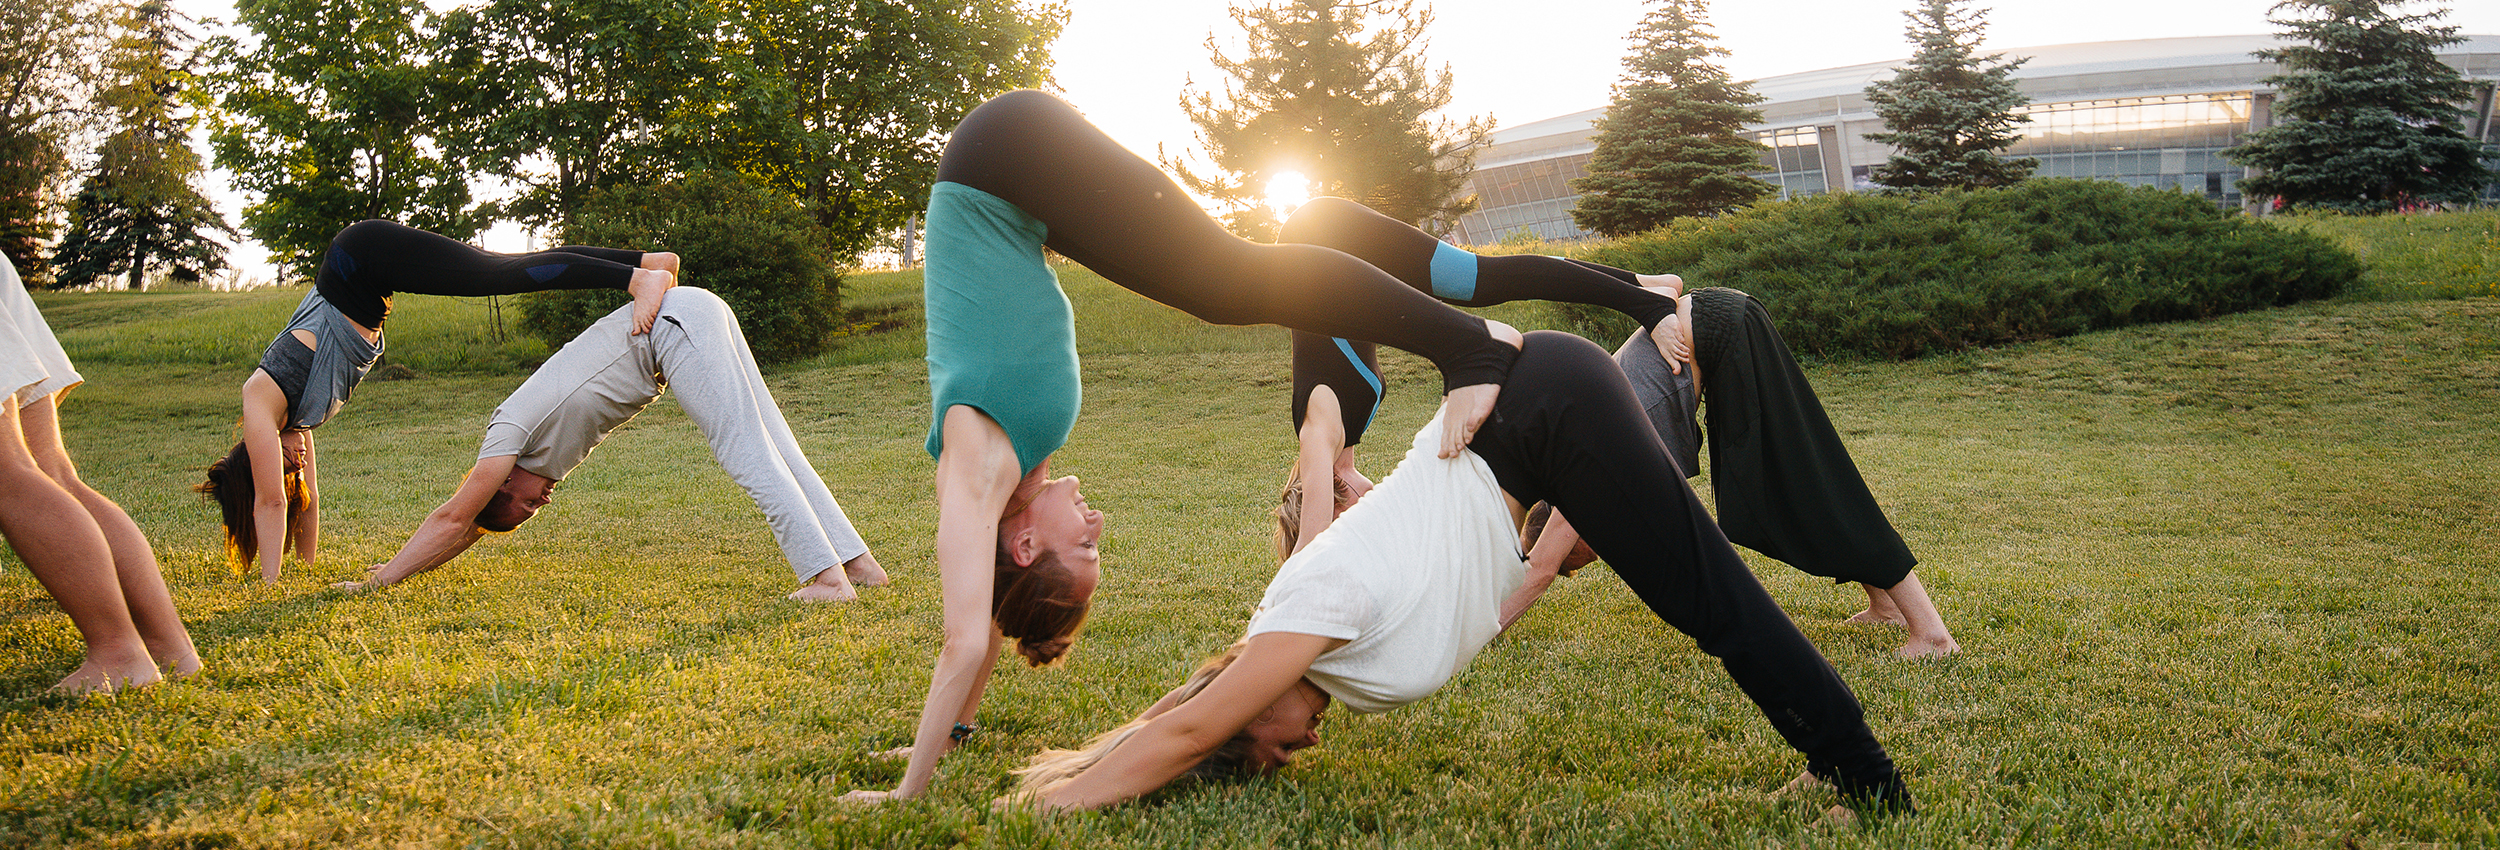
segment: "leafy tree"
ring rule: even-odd
[[[203,169],[199,155],[189,145],[193,118],[178,111],[199,99],[190,71],[192,36],[182,27],[183,17],[163,0],[143,0],[126,8],[106,62],[112,83],[97,98],[101,110],[116,116],[119,126],[100,148],[95,172],[88,177],[71,204],[71,227],[54,259],[60,267],[59,286],[79,286],[101,277],[124,275],[129,289],[142,289],[147,271],[163,267],[178,279],[195,280],[224,266],[225,246],[210,237],[211,232],[233,237],[233,231],[194,184]]]
[[[82,122],[76,106],[83,101],[84,80],[93,78],[93,46],[98,30],[99,7],[88,0],[0,0],[0,249],[30,286],[51,278],[41,247],[57,228],[55,193],[69,164],[63,142]]]
[[[749,344],[759,360],[771,362],[818,354],[840,311],[835,295],[838,278],[825,256],[810,215],[789,197],[732,172],[704,171],[654,186],[624,184],[591,192],[561,235],[567,243],[625,246],[664,246],[682,257],[685,284],[704,287],[721,296],[738,315]],[[614,290],[538,292],[521,299],[521,329],[556,346],[567,341],[628,298]]]
[[[1031,5],[1014,0],[726,0],[731,77],[740,85],[707,148],[720,161],[805,204],[835,257],[852,259],[926,203],[944,133],[971,108],[1003,91],[1044,84],[1050,67],[1048,48],[1066,22],[1067,9],[1059,4]]]
[[[216,163],[232,172],[235,186],[258,197],[243,212],[243,225],[283,267],[308,278],[334,232],[361,219],[385,218],[457,238],[470,238],[486,224],[488,211],[473,205],[465,168],[451,153],[464,128],[456,123],[459,105],[477,83],[474,64],[436,55],[435,20],[422,0],[239,0],[238,20],[253,36],[249,42],[220,37],[210,47],[222,71],[214,80],[225,113],[212,124]]]
[[[723,58],[713,37],[720,21],[714,5],[692,0],[494,0],[480,8],[455,10],[444,17],[438,38],[446,65],[474,70],[466,84],[444,88],[448,122],[464,128],[446,140],[448,149],[478,172],[495,174],[520,185],[520,193],[501,207],[501,214],[532,225],[561,228],[592,190],[627,183],[656,183],[702,162],[696,144],[700,126],[714,120]]]
[[[1745,123],[1760,121],[1762,114],[1751,106],[1766,99],[1730,77],[1713,59],[1727,55],[1709,29],[1704,0],[1659,0],[1628,38],[1635,44],[1606,115],[1597,122],[1598,133],[1588,175],[1572,182],[1579,196],[1572,214],[1579,226],[1612,237],[1650,230],[1680,216],[1710,215],[1742,206],[1773,192],[1774,187],[1747,174],[1760,168],[1761,145],[1743,133]]]
[[[2247,194],[2278,197],[2287,206],[2371,212],[2392,210],[2408,201],[2471,202],[2494,177],[2479,161],[2483,146],[2449,126],[2461,119],[2472,88],[2457,70],[2436,58],[2436,48],[2465,41],[2455,26],[2432,26],[2447,10],[2408,15],[2397,12],[2403,0],[2285,0],[2276,4],[2270,22],[2287,28],[2308,44],[2257,51],[2254,56],[2276,62],[2288,72],[2264,79],[2281,90],[2274,106],[2283,123],[2251,134],[2223,154],[2236,163],[2266,170],[2239,183]]]
[[[1903,189],[1972,188],[2009,185],[2027,178],[2039,162],[2035,159],[2004,159],[1999,153],[2020,140],[2012,128],[2031,119],[2014,111],[2029,103],[2010,75],[2028,59],[2000,62],[2001,55],[1975,56],[1985,25],[1985,12],[1954,9],[1963,0],[1924,0],[1920,8],[1904,14],[1911,21],[1906,33],[1919,48],[1895,77],[1870,84],[1864,91],[1889,132],[1865,134],[1868,140],[1896,147],[1896,154],[1871,170],[1874,180],[1885,186]]]
[[[1474,204],[1457,196],[1490,129],[1489,119],[1458,121],[1429,118],[1449,103],[1452,75],[1447,69],[1428,71],[1422,55],[1432,11],[1409,0],[1282,0],[1262,5],[1234,5],[1230,15],[1248,33],[1247,56],[1227,57],[1211,36],[1206,42],[1216,65],[1231,78],[1219,94],[1190,87],[1179,98],[1217,172],[1201,175],[1170,156],[1162,158],[1191,190],[1237,208],[1229,219],[1235,231],[1256,238],[1273,238],[1274,217],[1261,205],[1269,180],[1284,172],[1301,172],[1315,194],[1346,197],[1428,230],[1445,229]]]

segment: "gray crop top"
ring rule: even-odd
[[[258,367],[269,374],[285,394],[290,408],[285,430],[307,430],[319,426],[341,409],[355,388],[381,356],[383,349],[380,338],[368,343],[356,324],[315,292],[308,293],[285,328],[265,350]],[[298,329],[312,332],[317,345],[309,349],[293,335]]]

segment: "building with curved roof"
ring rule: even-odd
[[[2009,59],[2029,57],[2012,75],[2030,99],[2023,139],[2005,155],[2040,159],[2037,176],[2102,179],[2200,193],[2220,205],[2243,204],[2237,183],[2250,172],[2219,156],[2248,132],[2273,125],[2274,89],[2260,81],[2279,72],[2274,63],[2256,59],[2252,52],[2282,45],[2273,34],[2098,42],[1993,51]],[[1871,82],[1890,78],[1906,59],[1770,77],[1753,82],[1764,120],[1747,128],[1767,147],[1759,176],[1786,197],[1870,189],[1869,169],[1891,157],[1891,147],[1868,141],[1863,135],[1885,129],[1863,91]],[[1568,183],[1586,172],[1602,107],[1498,130],[1479,156],[1469,189],[1477,195],[1480,209],[1461,218],[1453,241],[1482,245],[1521,231],[1546,240],[1588,236],[1569,217],[1577,196]],[[2500,80],[2500,35],[2476,35],[2439,53],[2477,86],[2463,132],[2490,145],[2500,145],[2500,121],[2495,121],[2494,82]],[[2500,200],[2500,185],[2485,196]]]

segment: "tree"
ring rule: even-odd
[[[445,47],[441,60],[467,83],[446,88],[446,123],[464,128],[447,139],[447,149],[478,172],[498,175],[520,186],[519,194],[499,207],[498,214],[535,226],[561,229],[591,191],[627,183],[653,184],[704,164],[695,145],[698,125],[715,120],[723,58],[714,37],[720,22],[713,4],[683,0],[495,0],[479,8],[454,10],[444,17],[437,40]]]
[[[93,79],[93,45],[100,17],[97,5],[87,0],[0,0],[0,249],[30,286],[51,278],[42,248],[57,228],[56,192],[69,163],[63,143],[83,122],[77,106],[83,101],[84,80]]]
[[[1717,214],[1747,204],[1776,190],[1748,173],[1760,169],[1762,145],[1743,134],[1745,124],[1761,120],[1761,113],[1751,106],[1766,99],[1730,77],[1713,59],[1727,55],[1709,30],[1704,0],[1659,0],[1628,38],[1635,45],[1624,61],[1625,71],[1605,116],[1600,121],[1588,175],[1572,182],[1579,196],[1571,215],[1581,227],[1612,237],[1651,230],[1677,217]]]
[[[2283,123],[2248,135],[2241,144],[2222,153],[2233,162],[2266,170],[2239,183],[2250,196],[2274,196],[2287,206],[2366,212],[2393,210],[2410,201],[2471,202],[2494,177],[2479,161],[2483,147],[2451,126],[2466,114],[2461,107],[2472,95],[2470,83],[2434,54],[2438,47],[2464,42],[2456,27],[2431,25],[2447,13],[2445,8],[2411,16],[2397,13],[2402,0],[2287,0],[2275,4],[2270,22],[2287,28],[2308,44],[2257,51],[2254,56],[2276,62],[2288,72],[2264,79],[2280,89],[2274,106]]]
[[[1489,119],[1451,120],[1429,118],[1449,103],[1452,73],[1427,70],[1422,53],[1432,11],[1409,0],[1282,0],[1269,5],[1232,7],[1231,16],[1248,34],[1247,55],[1238,59],[1225,55],[1211,35],[1206,42],[1216,65],[1230,77],[1221,94],[1185,88],[1179,100],[1218,172],[1202,176],[1168,155],[1162,159],[1191,190],[1237,208],[1228,219],[1243,236],[1272,238],[1275,220],[1261,204],[1269,181],[1281,173],[1301,172],[1315,194],[1345,197],[1427,230],[1444,230],[1474,204],[1458,194],[1472,168],[1474,153],[1490,133]]]
[[[184,55],[194,38],[182,28],[182,16],[161,0],[145,0],[126,7],[106,63],[111,83],[97,98],[99,110],[115,116],[120,127],[103,142],[95,168],[71,203],[71,227],[55,256],[61,286],[80,286],[100,277],[124,275],[129,289],[141,289],[149,270],[163,267],[176,278],[192,280],[224,267],[225,246],[210,237],[211,232],[233,237],[233,231],[194,184],[203,170],[199,154],[189,145],[193,118],[178,111],[199,99],[190,72],[191,56]]]
[[[258,197],[243,211],[243,224],[283,268],[309,278],[330,238],[344,225],[368,218],[389,219],[457,238],[468,238],[481,230],[490,211],[473,205],[465,169],[451,153],[465,128],[456,123],[460,102],[476,84],[474,63],[438,60],[432,18],[423,0],[246,0],[238,5],[238,23],[251,30],[251,43],[220,37],[211,48],[222,71],[214,80],[225,113],[212,124],[216,163],[232,172],[235,186]]]
[[[1065,6],[996,0],[729,0],[725,36],[739,90],[706,146],[726,164],[803,203],[835,256],[850,261],[925,205],[944,135],[966,113],[990,97],[1012,89],[1039,86],[1049,78],[1049,48],[1068,18]]]
[[[1911,23],[1905,32],[1919,48],[1895,77],[1870,84],[1864,91],[1889,132],[1865,134],[1869,141],[1895,146],[1897,153],[1871,171],[1876,183],[1901,189],[1970,188],[2011,185],[2027,178],[2039,162],[2035,159],[2005,159],[1999,154],[2019,140],[2013,126],[2031,120],[2014,111],[2029,103],[2010,75],[2028,59],[2000,62],[2002,55],[1975,56],[1985,25],[1985,11],[1956,11],[1961,0],[1924,0],[1920,9],[1904,13]]]

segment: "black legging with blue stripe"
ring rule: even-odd
[[[1525,299],[1596,305],[1616,310],[1651,328],[1675,311],[1675,300],[1641,287],[1633,273],[1596,264],[1542,255],[1480,256],[1438,240],[1420,230],[1350,200],[1322,196],[1304,204],[1282,225],[1281,242],[1322,246],[1345,252],[1386,272],[1412,288],[1459,306],[1484,307]],[[1356,445],[1378,410],[1382,386],[1375,351],[1368,342],[1318,336],[1296,331],[1292,340],[1294,384],[1291,415],[1297,430],[1305,420],[1309,397],[1316,386],[1328,385],[1339,401],[1348,446]]]
[[[514,294],[557,289],[626,289],[644,252],[585,246],[564,246],[548,251],[519,254],[489,252],[448,237],[385,220],[368,220],[349,225],[332,238],[314,280],[323,299],[358,325],[380,330],[391,308],[391,295],[398,292],[467,297]]]

